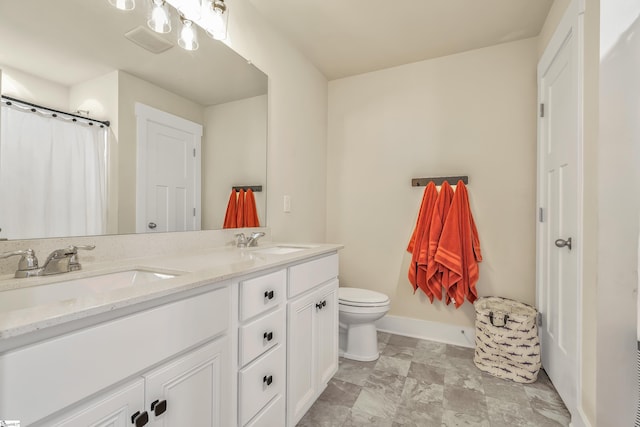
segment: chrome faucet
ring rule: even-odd
[[[23,278],[37,276],[43,276],[80,270],[81,266],[77,258],[77,250],[91,250],[95,249],[95,245],[77,246],[72,245],[66,248],[54,250],[47,258],[43,266],[39,267],[37,258],[34,251],[31,249],[9,252],[0,254],[0,258],[7,258],[13,256],[21,255],[17,270],[14,276],[17,278]]]
[[[257,246],[259,238],[265,236],[265,232],[255,232],[251,234],[251,235],[247,240],[247,246],[252,247],[253,247]]]
[[[259,238],[264,236],[266,234],[263,232],[254,232],[247,238],[244,233],[239,233],[235,235],[236,239],[236,245],[238,248],[253,247],[257,246],[258,240]]]

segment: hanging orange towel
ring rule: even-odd
[[[442,231],[435,257],[435,262],[448,270],[449,276],[443,275],[442,284],[447,293],[448,297],[454,300],[456,308],[460,307],[464,302],[465,296],[472,304],[477,298],[476,284],[479,277],[478,264],[482,259],[478,235],[469,204],[467,189],[462,181],[458,181],[454,197]]]
[[[244,207],[245,201],[245,190],[241,189],[239,192],[237,206],[237,217],[236,224],[237,228],[245,227]]]
[[[252,189],[248,189],[245,196],[245,203],[244,212],[245,226],[250,227],[260,227],[259,219],[258,217],[255,199]]]
[[[415,292],[419,286],[429,297],[426,280],[419,280],[419,278],[424,279],[427,275],[418,275],[418,268],[419,264],[426,265],[430,222],[432,214],[437,198],[437,190],[434,182],[429,182],[424,191],[419,213],[414,231],[407,248],[407,251],[412,253],[412,257],[409,269],[408,276],[409,280]]]
[[[433,303],[433,298],[442,299],[442,278],[443,274],[448,274],[448,270],[435,262],[435,256],[439,243],[441,235],[447,215],[450,209],[454,193],[452,188],[448,182],[444,181],[441,187],[432,216],[429,237],[426,272],[426,281],[431,295],[430,299]]]
[[[223,228],[236,228],[237,220],[237,192],[233,188],[229,199],[224,221]]]

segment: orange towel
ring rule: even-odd
[[[462,181],[458,181],[454,197],[442,231],[434,261],[449,271],[448,277],[443,275],[442,284],[446,291],[448,297],[454,300],[456,308],[460,307],[464,302],[465,296],[472,304],[477,298],[476,284],[479,277],[478,264],[482,259],[478,234],[470,209],[466,187]]]
[[[250,189],[248,189],[245,196],[245,203],[244,212],[245,226],[250,227],[260,227],[259,219],[258,217],[255,199],[253,191]]]
[[[245,226],[244,208],[245,196],[245,192],[242,188],[239,192],[237,206],[237,217],[236,224],[237,228],[240,228]]]
[[[412,236],[408,245],[407,251],[412,253],[412,257],[409,269],[408,276],[409,280],[415,292],[419,286],[429,297],[424,274],[418,274],[419,264],[426,265],[430,221],[437,197],[437,190],[434,182],[429,182],[424,191],[419,213],[415,228]]]
[[[432,296],[430,299],[433,303],[433,298],[442,299],[442,278],[443,274],[448,274],[448,270],[435,262],[435,256],[447,215],[450,209],[454,193],[452,188],[448,182],[444,181],[441,187],[432,216],[429,236],[426,273],[427,286]]]
[[[235,189],[233,189],[229,199],[224,221],[223,228],[236,228],[237,220],[237,193]]]

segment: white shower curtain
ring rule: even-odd
[[[2,105],[0,131],[0,237],[14,239],[104,234],[106,230],[106,161],[107,131],[97,126],[43,115],[19,108]]]

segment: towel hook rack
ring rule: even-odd
[[[411,187],[422,187],[427,186],[429,182],[433,182],[437,186],[442,185],[444,181],[448,181],[450,185],[454,185],[461,180],[466,185],[468,185],[469,177],[467,176],[446,176],[442,177],[415,178],[411,180]]]
[[[260,185],[253,186],[249,185],[245,186],[233,186],[232,189],[233,190],[239,191],[242,190],[246,191],[250,189],[255,193],[256,192],[262,192],[262,186]]]

